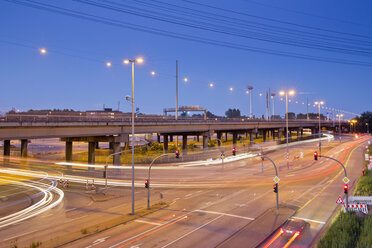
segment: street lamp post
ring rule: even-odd
[[[161,157],[166,156],[168,156],[168,154],[163,154],[161,155],[160,155],[152,160],[152,161],[149,167],[148,176],[148,192],[147,205],[147,209],[150,209],[150,187],[151,183],[150,182],[151,170],[152,166],[155,161],[156,160]]]
[[[284,94],[286,98],[286,149],[287,157],[286,155],[287,163],[287,168],[289,168],[289,156],[288,139],[288,134],[289,130],[288,123],[288,95],[293,95],[296,93],[292,90],[288,91],[280,91],[279,94],[283,96]]]
[[[251,119],[253,117],[252,108],[252,94],[253,86],[249,85],[248,88],[248,93],[250,96],[250,115],[249,115]]]
[[[339,139],[341,143],[341,124],[340,121],[342,116],[343,118],[343,114],[338,114],[336,115],[338,118],[339,126],[338,130],[339,128],[338,133],[339,131]]]
[[[318,105],[318,109],[319,113],[318,117],[319,119],[319,155],[321,155],[321,132],[322,134],[321,129],[321,119],[320,110],[320,106],[324,104],[324,102],[322,101],[317,102],[319,101],[315,102],[315,105]]]
[[[124,64],[127,64],[132,63],[132,95],[131,99],[132,107],[132,209],[131,214],[134,215],[134,203],[135,199],[134,186],[134,175],[135,177],[134,168],[134,146],[135,142],[134,129],[134,64],[137,63],[143,63],[143,59],[142,58],[138,58],[133,60],[127,60],[129,59],[124,60]]]

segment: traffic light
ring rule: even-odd
[[[176,158],[179,158],[179,150],[176,150],[175,152]]]
[[[236,148],[234,146],[232,149],[232,155],[235,156],[236,154]]]
[[[261,155],[261,160],[264,161],[264,157],[262,156]]]
[[[278,184],[274,184],[273,187],[274,192],[277,193],[278,193]]]
[[[314,154],[314,160],[318,160],[318,152],[315,151]]]
[[[348,194],[348,186],[346,183],[344,186],[344,193],[347,194]]]
[[[149,188],[149,180],[147,178],[145,181],[145,188]]]

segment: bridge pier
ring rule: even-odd
[[[249,134],[249,144],[252,145],[253,143],[254,138],[253,137],[253,131],[250,131]]]
[[[300,130],[301,140],[304,136],[303,135],[303,128],[301,128]]]
[[[217,132],[217,139],[218,147],[222,146],[221,145],[222,132],[221,134],[221,132]]]
[[[236,132],[231,133],[233,134],[233,145],[235,146],[237,143],[237,139],[238,133]]]
[[[279,129],[278,132],[278,140],[281,141],[283,136],[284,136],[284,129]]]
[[[113,154],[115,153],[119,153],[121,150],[121,146],[120,148],[121,143],[119,142],[110,142],[111,145],[112,143],[112,150]],[[113,156],[113,165],[121,165],[121,161],[120,160],[121,154],[116,154],[114,155]]]
[[[199,135],[196,135],[196,141],[199,142],[200,140]]]
[[[296,133],[297,131],[297,140],[300,140],[301,139],[300,134],[300,129],[297,129]]]
[[[94,141],[89,141],[88,144],[88,164],[95,164],[95,156],[96,142]],[[90,167],[89,166],[89,170],[94,170],[94,168]]]
[[[169,135],[169,141],[172,142],[173,142],[173,135]]]
[[[71,162],[72,160],[72,156],[73,142],[71,141],[66,141],[65,144],[65,158],[66,162]]]
[[[10,156],[10,140],[4,140],[3,145],[4,149],[3,150],[3,155],[6,156]]]
[[[28,139],[22,139],[21,142],[21,157],[27,157],[28,151]]]
[[[226,132],[225,135],[225,141],[229,140],[228,139],[228,132]]]
[[[208,148],[208,141],[209,137],[207,135],[203,135],[203,150]]]
[[[187,154],[187,135],[185,134],[181,137],[183,137],[182,146],[183,154]]]
[[[157,142],[160,143],[161,143],[161,137],[159,133],[157,133]]]
[[[100,142],[96,141],[95,148],[98,149],[99,149],[99,143]]]
[[[168,153],[168,136],[169,135],[165,134],[163,136],[163,141],[164,153]]]
[[[264,142],[266,142],[266,138],[267,132],[266,130],[262,130],[263,143]]]

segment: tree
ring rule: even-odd
[[[288,119],[296,119],[296,114],[293,112],[288,112]]]
[[[230,118],[234,118],[241,117],[241,114],[239,109],[235,109],[236,108],[232,109],[228,109],[225,113],[226,117]]]
[[[215,115],[209,111],[206,112],[206,117],[209,118],[216,118],[219,117]]]
[[[372,129],[372,112],[368,111],[361,113],[360,117],[354,118],[357,120],[356,127],[357,132],[362,132],[367,133],[369,130],[369,133]]]

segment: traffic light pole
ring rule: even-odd
[[[154,162],[159,158],[164,156],[168,156],[168,154],[163,154],[153,159],[149,167],[148,176],[148,189],[147,187],[148,192],[147,207],[147,209],[150,209],[150,176],[151,168]]]
[[[279,215],[279,203],[278,196],[279,192],[278,187],[278,183],[276,183],[276,190],[277,188],[276,197],[276,201],[277,215]],[[266,158],[272,163],[275,169],[276,177],[278,177],[278,173],[277,168],[273,160],[266,156],[262,153],[261,155],[260,153],[261,157]]]
[[[319,154],[319,157],[322,157],[330,159],[337,162],[338,163],[343,167],[344,171],[345,177],[347,177],[347,172],[345,166],[339,161],[338,160],[331,157],[326,156],[322,155]],[[346,194],[345,192],[346,198],[346,211],[348,211],[348,189]]]

